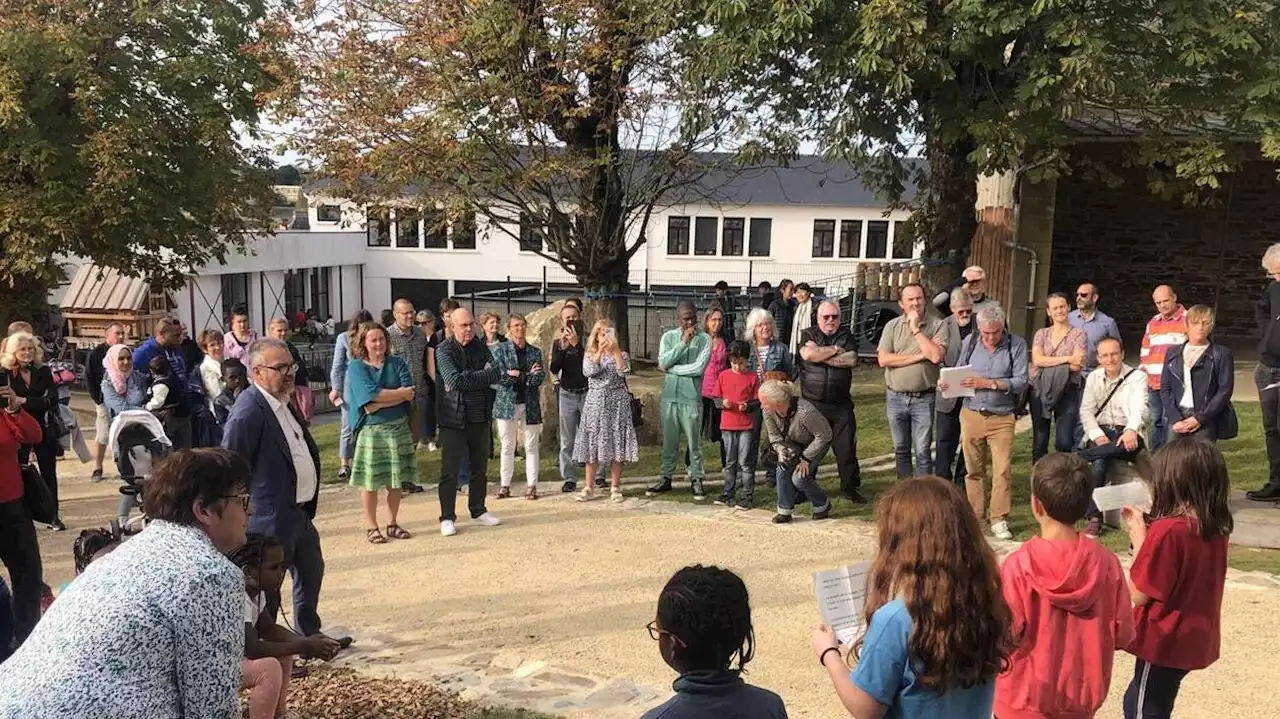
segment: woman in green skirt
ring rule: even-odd
[[[351,360],[347,370],[345,395],[351,406],[348,415],[356,441],[350,476],[350,485],[362,490],[362,507],[368,542],[383,545],[388,539],[408,539],[412,535],[397,524],[402,484],[417,481],[417,462],[409,425],[410,407],[415,395],[411,373],[404,361],[388,354],[389,338],[384,327],[370,322],[360,325],[349,349]],[[387,508],[390,520],[384,537],[377,522],[377,495],[381,489],[387,490]]]

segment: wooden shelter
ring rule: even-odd
[[[107,327],[114,323],[121,323],[125,329],[125,342],[132,344],[140,342],[153,333],[155,321],[168,315],[177,306],[170,292],[154,286],[145,279],[127,276],[112,268],[103,268],[91,263],[79,267],[60,304],[62,315],[67,324],[67,343],[86,350],[100,344],[104,339]]]

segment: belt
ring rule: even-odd
[[[915,391],[904,391],[888,390],[896,394],[914,398],[921,398],[933,396],[935,395],[935,390]]]
[[[557,384],[557,390],[561,392],[578,395],[584,394],[588,392],[588,388],[578,389],[567,388]]]

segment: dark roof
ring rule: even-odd
[[[1081,140],[1105,138],[1162,137],[1170,139],[1190,139],[1204,137],[1219,137],[1226,133],[1234,133],[1223,117],[1212,114],[1205,114],[1193,119],[1177,119],[1176,113],[1165,116],[1157,111],[1118,110],[1095,105],[1088,105],[1076,116],[1065,119],[1064,123],[1073,136]]]
[[[744,167],[734,167],[729,154],[709,153],[702,157],[714,167],[690,187],[665,199],[662,204],[679,204],[709,202],[727,205],[765,204],[883,208],[889,204],[863,182],[850,163],[823,159],[814,155],[799,156],[784,164],[766,164]],[[308,183],[304,189],[309,193],[320,192],[339,184],[333,180],[321,179]],[[905,184],[902,200],[911,200],[915,194],[915,184],[908,178]],[[414,197],[423,191],[422,185],[406,185],[403,191],[405,196]],[[908,171],[916,169],[918,160],[908,160]]]

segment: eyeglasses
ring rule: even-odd
[[[669,632],[658,627],[656,619],[645,625],[652,640],[659,641],[663,635],[670,636],[673,640],[677,642],[682,646],[687,646],[680,638]]]
[[[287,376],[295,374],[298,370],[300,366],[295,363],[288,363],[290,364],[270,365],[264,365],[263,368],[273,370]]]
[[[818,319],[831,320],[839,320],[839,314],[821,314]]]
[[[420,321],[416,323],[419,326],[429,326],[434,325],[434,322],[428,321]]]
[[[967,316],[973,313],[973,309],[957,309],[953,312],[958,316]]]
[[[250,494],[246,493],[243,494],[226,495],[222,497],[222,499],[231,500],[236,500],[238,499],[243,511],[248,511],[250,506]]]

